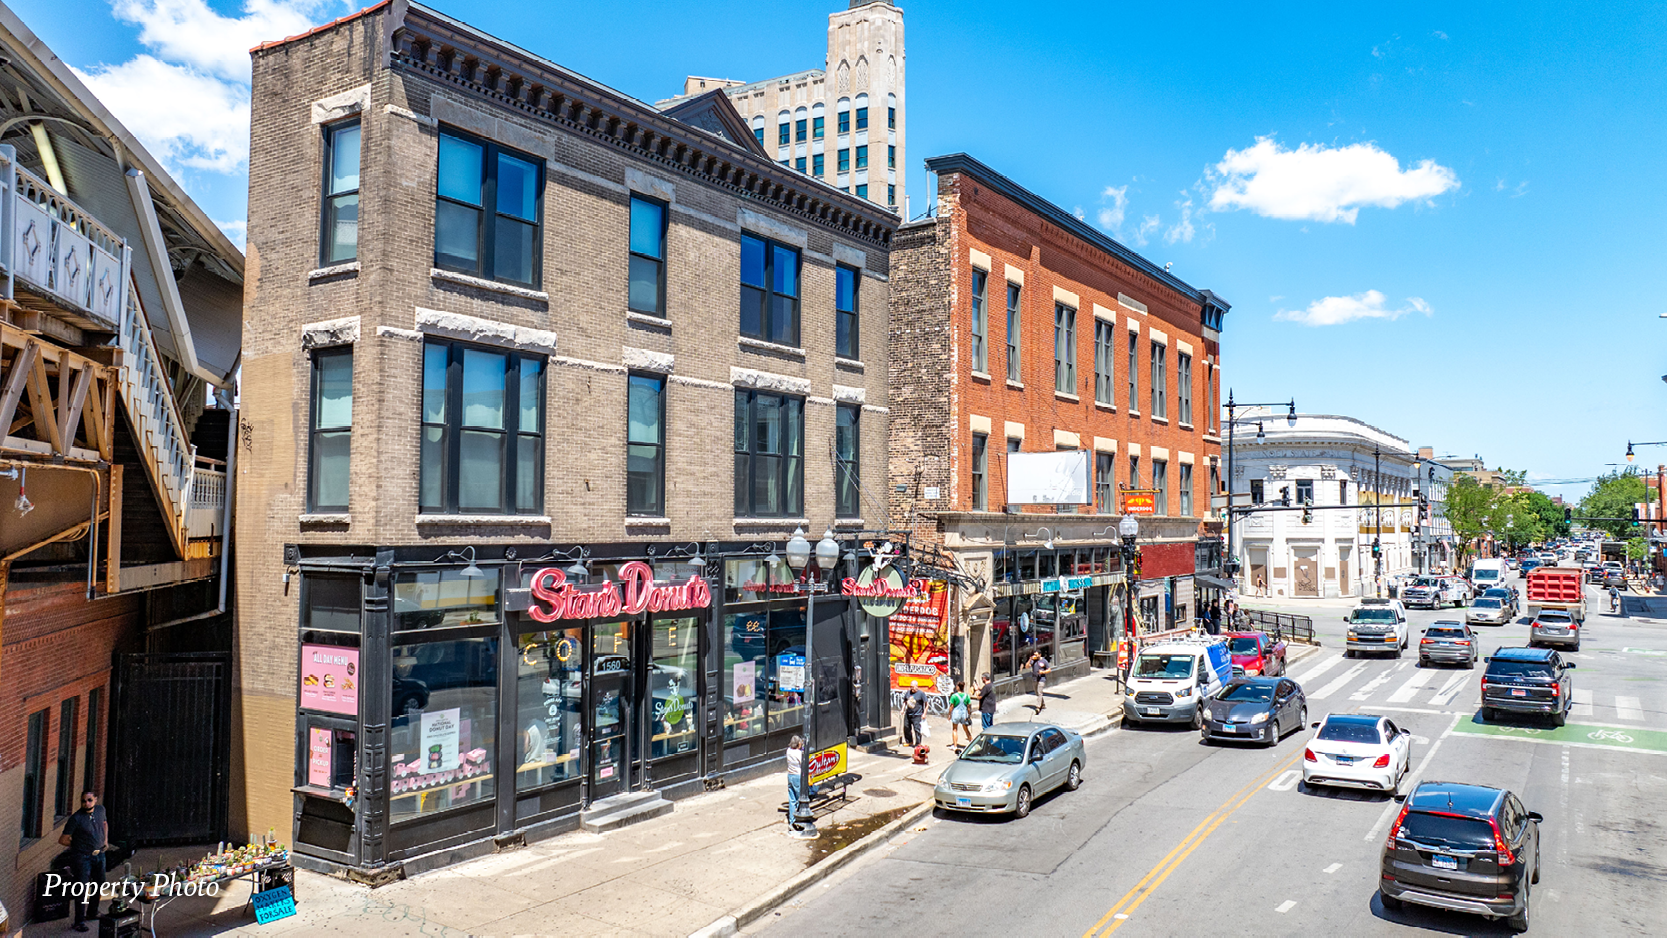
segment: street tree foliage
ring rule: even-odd
[[[1537,492],[1518,492],[1506,494],[1494,492],[1486,519],[1488,530],[1497,540],[1505,543],[1508,551],[1514,552],[1526,545],[1545,540],[1549,538],[1549,527],[1536,510],[1531,496],[1538,495],[1549,504],[1549,499]]]
[[[1466,562],[1471,551],[1471,544],[1489,532],[1494,498],[1492,490],[1480,484],[1471,476],[1459,476],[1448,488],[1445,509],[1445,515],[1455,535],[1455,540],[1459,546],[1461,565]]]
[[[1630,519],[1636,503],[1647,501],[1647,487],[1642,477],[1626,473],[1614,472],[1598,478],[1588,493],[1581,499],[1579,512],[1583,517],[1616,519],[1607,521],[1592,520],[1586,522],[1588,526],[1604,531],[1617,540],[1638,535],[1639,529],[1633,527]]]
[[[1564,521],[1562,509],[1543,493],[1532,490],[1508,492],[1504,488],[1522,486],[1525,475],[1523,471],[1495,470],[1501,487],[1484,486],[1470,476],[1460,476],[1449,486],[1445,512],[1457,540],[1461,545],[1461,559],[1467,558],[1473,542],[1485,536],[1491,536],[1513,552],[1524,546],[1568,534],[1571,526]]]

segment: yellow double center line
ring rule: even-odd
[[[1115,931],[1224,820],[1241,807],[1259,790],[1302,758],[1299,752],[1237,791],[1214,812],[1202,821],[1099,920],[1084,933],[1084,938],[1103,938]]]

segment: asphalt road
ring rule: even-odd
[[[1026,821],[952,816],[934,819],[824,882],[747,932],[789,936],[869,934],[1127,936],[1320,934],[1391,935],[1417,930],[1453,934],[1507,934],[1503,923],[1433,910],[1384,911],[1375,894],[1382,841],[1399,805],[1382,795],[1309,791],[1298,782],[1307,729],[1268,749],[1202,745],[1189,729],[1134,728],[1088,741],[1090,763],[1082,790],[1042,798]],[[1533,933],[1601,935],[1659,933],[1667,903],[1667,623],[1600,614],[1607,601],[1590,589],[1592,608],[1574,680],[1577,708],[1564,729],[1529,720],[1493,727],[1476,716],[1482,668],[1417,668],[1414,659],[1343,660],[1341,605],[1312,607],[1323,649],[1290,668],[1308,695],[1311,722],[1330,712],[1382,712],[1415,733],[1411,787],[1419,778],[1464,781],[1509,788],[1542,815],[1542,882],[1533,890]],[[1479,628],[1485,648],[1526,644],[1527,624]],[[1462,616],[1462,610],[1412,611],[1413,639],[1432,620]]]

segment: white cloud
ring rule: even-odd
[[[1107,186],[1102,193],[1102,205],[1097,214],[1097,221],[1102,228],[1114,232],[1119,231],[1124,221],[1128,202],[1127,193],[1128,185],[1118,187]],[[1109,200],[1110,204],[1104,204]]]
[[[1144,246],[1152,235],[1156,233],[1161,224],[1160,215],[1155,214],[1143,216],[1141,223],[1134,233],[1133,240],[1137,245]]]
[[[243,251],[246,247],[247,222],[243,220],[237,221],[216,221],[215,223],[238,248]]]
[[[189,168],[233,174],[245,165],[248,157],[250,108],[248,87],[220,80],[187,67],[170,64],[144,53],[127,62],[115,66],[101,65],[89,71],[75,70],[90,89],[170,170]]]
[[[1178,204],[1181,214],[1180,220],[1168,229],[1163,236],[1166,243],[1173,244],[1177,242],[1191,242],[1196,234],[1196,230],[1192,221],[1193,203],[1190,198]]]
[[[1326,297],[1314,301],[1304,310],[1280,310],[1274,315],[1275,320],[1295,322],[1309,326],[1339,325],[1361,319],[1381,319],[1394,320],[1414,312],[1429,316],[1434,312],[1426,301],[1418,297],[1408,297],[1403,306],[1393,309],[1385,308],[1386,297],[1378,290],[1369,290],[1352,296]]]
[[[1432,32],[1432,36],[1441,40],[1445,41],[1449,40],[1449,36],[1443,31],[1437,30]]]
[[[1324,144],[1303,144],[1294,149],[1286,149],[1271,137],[1260,137],[1251,148],[1227,151],[1223,159],[1206,173],[1206,188],[1213,187],[1207,207],[1215,211],[1247,209],[1267,217],[1289,220],[1343,221],[1353,225],[1362,205],[1392,208],[1409,201],[1426,201],[1459,185],[1455,171],[1427,159],[1403,170],[1395,157],[1370,142],[1330,148]]]
[[[211,9],[204,0],[112,0],[115,17],[140,27],[139,41],[169,61],[247,84],[250,76],[250,49],[262,43],[285,38],[308,30],[327,7],[335,5],[326,0],[245,0],[241,17],[225,17]]]

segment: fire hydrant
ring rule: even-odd
[[[929,747],[924,744],[919,744],[913,748],[913,764],[920,765],[928,764],[927,756],[929,752]]]

